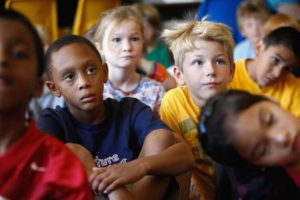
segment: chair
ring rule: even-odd
[[[74,21],[72,33],[78,35],[84,35],[88,29],[94,25],[97,21],[101,12],[105,10],[119,6],[121,4],[120,0],[79,0],[78,3],[75,15],[75,19]]]
[[[33,24],[38,24],[44,26],[48,32],[50,36],[52,41],[58,38],[58,31],[57,8],[57,4],[56,0],[6,0],[5,7],[5,8],[9,9],[13,9],[18,11],[25,15]]]

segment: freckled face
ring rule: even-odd
[[[207,99],[225,89],[230,81],[232,80],[233,72],[233,67],[231,63],[227,52],[225,51],[224,46],[217,42],[201,40],[199,40],[194,43],[198,48],[192,51],[186,53],[183,62],[183,70],[180,75],[184,82],[189,88],[192,94],[194,101],[199,105],[206,101]]]
[[[103,38],[102,47],[100,51],[109,67],[113,67],[124,68],[131,67],[135,69],[139,62],[142,55],[143,47],[143,38],[141,25],[134,21],[128,20],[129,21],[124,21],[120,23],[117,27],[113,24],[109,25],[106,30]]]

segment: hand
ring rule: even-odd
[[[140,159],[123,164],[116,164],[111,166],[100,168],[93,168],[93,171],[89,178],[93,191],[97,193],[103,193],[108,194],[115,189],[120,186],[123,186],[127,184],[136,182],[144,176],[145,176],[147,172],[145,167],[143,163]]]

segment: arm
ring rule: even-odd
[[[159,130],[152,131],[146,138],[141,152],[139,158],[128,163],[124,164],[119,164],[104,168],[94,168],[94,173],[90,177],[90,181],[94,190],[107,193],[121,185],[124,185],[129,183],[133,183],[147,175],[174,176],[185,172],[193,168],[194,164],[194,159],[192,154],[186,145],[182,142],[177,142],[175,138],[171,132],[165,129],[157,129]]]
[[[167,91],[177,86],[177,84],[174,78],[169,73],[165,68],[164,66],[156,62],[150,61],[145,60],[147,59],[142,58],[140,62],[139,69],[144,72],[147,76],[154,79],[159,82],[161,82],[165,89]]]

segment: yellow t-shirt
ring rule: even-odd
[[[194,200],[195,199],[200,199],[200,195],[202,200],[210,200],[214,199],[214,186],[213,182],[214,168],[214,164],[212,160],[203,152],[201,145],[198,138],[198,130],[197,126],[199,121],[200,109],[194,102],[187,87],[183,85],[182,87],[178,87],[167,92],[164,96],[162,100],[161,107],[161,118],[175,133],[180,135],[185,141],[194,155],[196,162],[196,168],[192,171],[191,191],[190,198]]]
[[[287,74],[286,76],[281,78],[279,81],[272,85],[262,88],[260,88],[256,82],[252,80],[247,71],[246,66],[246,60],[244,59],[235,62],[236,69],[235,70],[235,74],[233,79],[231,83],[229,84],[228,89],[238,89],[247,91],[253,94],[265,95],[273,98],[279,102],[282,107],[286,109],[300,119],[300,79],[298,79],[291,74]]]

